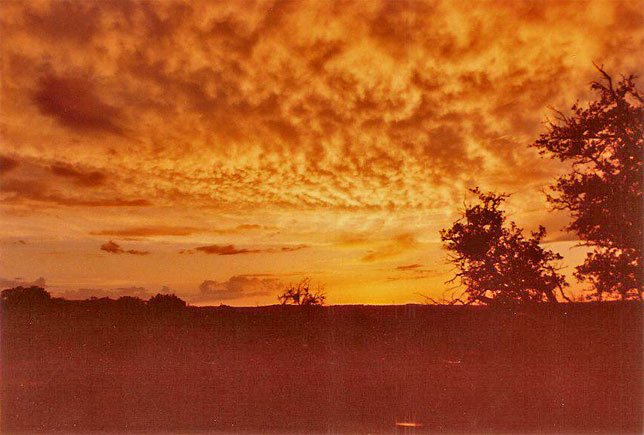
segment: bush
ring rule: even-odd
[[[318,305],[316,306],[324,305],[326,297],[323,291],[323,286],[318,285],[317,290],[312,291],[310,278],[306,278],[296,284],[290,284],[283,293],[278,296],[278,299],[282,305],[300,305],[307,306]]]
[[[187,305],[185,301],[173,294],[158,294],[147,301],[147,306],[153,310],[159,312],[179,312],[185,309]]]

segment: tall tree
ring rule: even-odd
[[[441,230],[440,234],[445,248],[449,251],[450,261],[457,267],[457,273],[451,282],[458,281],[463,287],[469,303],[506,304],[547,301],[553,303],[558,302],[555,290],[559,289],[563,298],[567,299],[562,289],[567,285],[565,279],[558,271],[557,262],[562,259],[560,255],[542,248],[540,244],[545,235],[545,228],[541,226],[527,238],[523,235],[523,230],[513,222],[507,223],[505,213],[500,207],[508,196],[482,192],[478,188],[470,190],[478,197],[478,204],[466,205],[461,218],[449,228]]]
[[[570,172],[559,177],[548,193],[548,199],[555,209],[568,210],[573,218],[566,230],[576,233],[582,243],[593,248],[575,274],[580,281],[590,282],[598,299],[605,297],[642,298],[641,263],[642,222],[642,155],[644,140],[642,125],[644,118],[643,99],[636,87],[633,76],[623,77],[615,84],[611,76],[597,66],[603,80],[592,82],[591,87],[598,97],[586,106],[573,105],[569,116],[557,110],[555,120],[549,124],[549,129],[533,145],[543,154],[572,164]]]

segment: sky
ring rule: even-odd
[[[643,68],[644,2],[376,1],[306,1],[138,2],[28,1],[0,3],[0,286],[40,283],[54,295],[72,298],[175,293],[195,305],[260,305],[277,303],[277,295],[284,286],[310,275],[314,285],[324,285],[328,304],[422,303],[425,297],[448,297],[456,290],[444,282],[453,274],[437,232],[457,219],[471,187],[513,194],[506,205],[510,218],[528,231],[543,223],[549,231],[544,247],[562,253],[567,275],[585,256],[573,235],[563,231],[569,216],[549,210],[542,190],[568,168],[541,156],[529,145],[545,132],[554,107],[566,111],[574,102],[592,99],[588,84],[599,77],[593,61],[615,76],[640,73]],[[572,294],[582,290],[571,278]]]

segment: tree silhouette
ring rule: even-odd
[[[324,305],[326,297],[321,286],[318,286],[317,290],[313,291],[311,287],[311,282],[310,278],[305,278],[297,284],[289,284],[283,293],[278,296],[278,299],[282,305],[302,305],[306,306],[317,305]]]
[[[173,312],[177,312],[181,311],[186,308],[186,302],[173,294],[157,294],[149,299],[147,302],[147,306],[154,311],[159,312],[168,313]]]
[[[137,312],[142,310],[145,308],[146,302],[138,297],[126,296],[121,296],[114,302],[115,306],[122,312]]]
[[[527,239],[523,234],[523,230],[513,222],[506,223],[505,213],[500,207],[508,196],[504,194],[484,193],[476,188],[470,190],[478,197],[478,203],[474,205],[466,205],[461,218],[449,228],[440,231],[441,239],[449,253],[450,260],[456,267],[458,272],[449,282],[457,281],[465,287],[468,303],[507,304],[547,301],[553,303],[558,302],[555,292],[558,288],[564,298],[563,287],[567,285],[563,276],[559,274],[555,263],[563,258],[558,254],[543,249],[540,245],[546,232],[542,226]]]
[[[42,306],[49,304],[51,301],[51,294],[44,289],[36,286],[26,287],[19,286],[14,288],[2,290],[0,298],[4,306],[10,306],[31,307]]]
[[[572,221],[566,230],[576,233],[583,243],[594,248],[587,256],[583,265],[578,267],[575,274],[578,279],[592,283],[597,298],[619,296],[623,299],[642,298],[641,271],[642,211],[642,156],[644,141],[642,125],[644,118],[643,100],[636,87],[633,76],[623,77],[615,85],[610,75],[597,66],[603,80],[593,82],[590,88],[598,94],[597,99],[584,108],[576,104],[572,106],[572,115],[568,116],[557,110],[555,122],[549,123],[549,131],[541,136],[533,145],[540,153],[573,164],[570,172],[558,178],[548,193],[548,199],[555,209],[567,210],[571,213]]]

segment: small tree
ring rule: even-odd
[[[641,270],[642,216],[642,156],[644,145],[644,102],[635,85],[633,76],[624,77],[615,85],[612,79],[603,69],[597,67],[603,78],[602,82],[592,82],[591,87],[598,95],[597,99],[584,108],[576,104],[572,106],[572,115],[568,116],[558,111],[554,122],[549,123],[549,131],[541,136],[533,145],[543,154],[572,164],[570,172],[558,178],[548,194],[548,199],[555,209],[567,210],[571,213],[572,221],[566,229],[577,234],[583,244],[595,248],[588,255],[583,265],[577,267],[575,275],[579,280],[592,282],[596,298],[617,296],[623,299],[642,298]]]
[[[278,299],[282,305],[302,305],[306,306],[317,305],[324,305],[326,297],[323,290],[323,287],[319,285],[315,291],[312,290],[310,278],[305,278],[297,284],[289,284],[283,293],[278,296]]]
[[[506,223],[504,211],[500,209],[501,204],[507,199],[508,195],[482,192],[478,188],[470,190],[477,196],[479,203],[474,205],[466,205],[462,217],[449,228],[440,231],[441,239],[450,256],[450,260],[459,271],[449,282],[458,281],[463,287],[469,303],[503,304],[547,301],[553,303],[558,302],[555,292],[558,288],[564,298],[563,287],[567,285],[564,277],[559,273],[555,263],[563,258],[550,250],[544,250],[540,245],[546,233],[545,228],[541,226],[527,238],[523,234],[523,230],[513,222]]]

